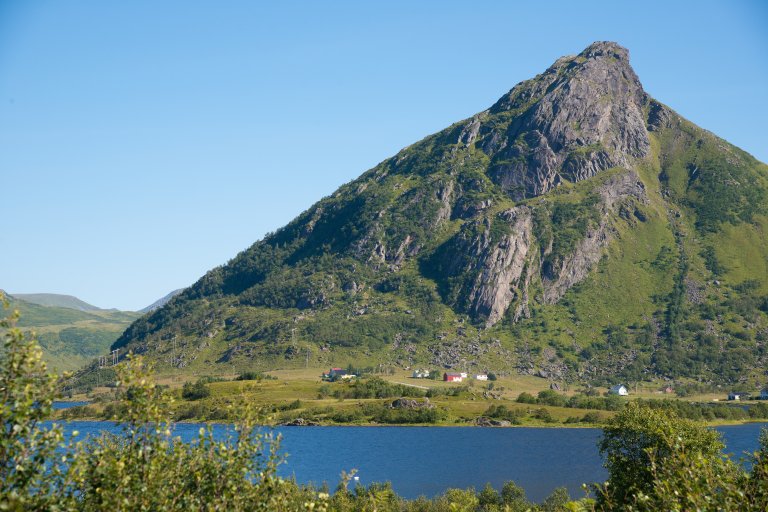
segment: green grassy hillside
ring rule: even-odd
[[[139,313],[97,309],[90,311],[85,311],[63,307],[46,306],[32,303],[11,296],[10,307],[19,311],[21,316],[17,326],[26,332],[34,333],[43,351],[44,357],[50,368],[59,372],[76,370],[89,363],[95,358],[108,353],[110,345],[117,339],[127,326],[139,317]]]

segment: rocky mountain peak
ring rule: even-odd
[[[611,57],[629,65],[629,52],[627,49],[615,42],[609,41],[596,41],[589,46],[579,54],[579,56],[587,59],[591,59],[601,57]]]
[[[628,51],[615,42],[595,42],[575,57],[561,57],[542,74],[533,79],[520,83],[477,119],[487,118],[487,126],[478,126],[478,145],[493,160],[488,172],[491,178],[516,200],[543,194],[565,181],[576,182],[593,176],[603,170],[613,167],[631,168],[635,159],[647,156],[650,146],[643,109],[648,99],[637,76],[629,64]],[[500,126],[496,116],[515,116],[509,124]]]

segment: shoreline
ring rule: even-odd
[[[348,423],[321,423],[314,425],[259,424],[258,428],[275,428],[279,427],[290,428],[307,428],[324,427],[345,428],[350,427],[421,428],[465,428],[488,429],[507,429],[524,428],[547,429],[602,429],[605,424],[516,424],[505,426],[483,426],[471,424],[404,424],[364,423],[354,424]],[[768,425],[768,420],[764,419],[744,420],[721,422],[696,422],[708,428],[713,428],[727,426],[735,426],[764,423]],[[81,421],[86,422],[120,424],[120,420],[107,419],[90,417],[83,417],[74,419],[54,418],[47,420],[53,422],[69,423]],[[227,422],[200,420],[182,420],[180,421],[172,421],[171,424],[212,425],[234,425],[238,422],[235,420]]]

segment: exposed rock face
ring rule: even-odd
[[[614,43],[598,41],[574,58],[562,58],[536,79],[519,84],[497,102],[488,112],[493,113],[508,111],[519,113],[519,117],[510,124],[505,134],[493,127],[480,124],[479,117],[471,119],[462,133],[461,142],[478,139],[477,145],[493,160],[488,175],[516,200],[546,193],[565,179],[574,182],[589,178],[601,171],[613,167],[631,168],[634,159],[647,156],[650,146],[642,107],[649,101],[636,75],[629,64],[628,50]]]
[[[498,243],[491,245],[490,233],[491,227],[488,223],[482,236],[473,243],[475,253],[483,258],[475,261],[481,264],[479,268],[480,271],[469,294],[470,311],[476,316],[486,317],[488,324],[492,325],[500,319],[518,292],[517,287],[523,273],[531,244],[533,227],[530,210],[524,206],[502,212],[499,217],[511,227],[511,234],[504,235]]]
[[[543,239],[536,231],[533,219],[535,212],[544,206],[521,206],[503,211],[496,216],[472,223],[450,242],[442,254],[444,261],[441,270],[450,276],[475,276],[466,282],[466,294],[458,300],[472,317],[484,319],[487,327],[496,324],[514,303],[513,321],[528,315],[529,291],[532,280],[540,282],[543,289],[541,300],[545,303],[555,303],[574,285],[584,279],[601,258],[605,249],[614,236],[611,222],[626,203],[648,203],[645,188],[635,171],[624,171],[610,176],[597,190],[598,202],[592,207],[597,209],[599,221],[588,228],[583,237],[568,254],[543,264],[542,259],[551,253],[552,240]]]

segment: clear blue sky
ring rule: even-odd
[[[187,286],[348,181],[410,143],[484,109],[515,84],[542,71],[560,55],[577,53],[594,40],[614,40],[630,49],[632,63],[648,92],[696,123],[768,162],[768,1],[525,2],[407,1],[351,2],[48,1],[0,0],[0,170],[2,226],[0,288],[17,293],[46,292],[73,294],[100,307],[141,308],[175,288]]]

